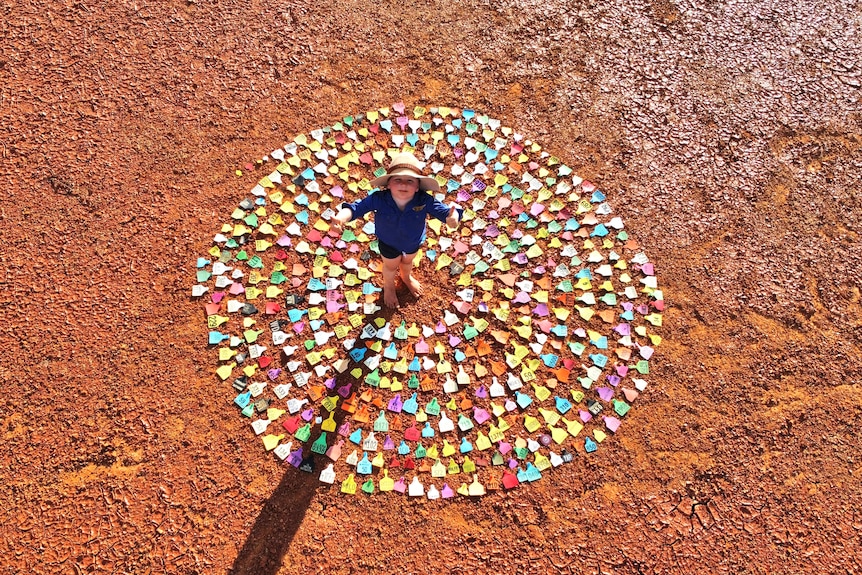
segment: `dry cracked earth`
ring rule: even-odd
[[[380,2],[188,0],[95,2],[0,0],[0,241],[3,409],[0,418],[0,569],[9,573],[618,573],[857,573],[862,571],[862,448],[857,438],[862,419],[862,251],[860,247],[862,148],[862,5],[858,1],[706,0]],[[447,503],[393,497],[348,496],[266,455],[216,382],[201,306],[190,297],[196,257],[210,247],[213,234],[262,174],[243,167],[301,133],[398,101],[412,105],[443,105],[479,109],[533,139],[600,186],[656,265],[668,306],[646,394],[603,449],[526,487]],[[439,285],[423,298],[443,298]]]

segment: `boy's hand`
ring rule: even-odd
[[[343,231],[343,226],[352,218],[352,212],[348,209],[342,207],[337,214],[330,219],[329,223],[330,227],[330,231],[334,232],[340,236]]]
[[[446,219],[446,225],[450,228],[455,228],[458,226],[460,219],[458,214],[456,210],[457,208],[456,204],[451,204],[449,213]]]
[[[329,222],[330,231],[335,233],[340,236],[343,232],[343,223],[339,220],[337,218],[333,217]]]

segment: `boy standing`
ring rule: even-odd
[[[339,233],[343,224],[375,211],[375,232],[383,262],[383,298],[385,306],[398,307],[399,303],[395,290],[395,279],[398,274],[414,296],[422,293],[422,285],[412,275],[413,262],[426,236],[426,219],[428,215],[446,223],[451,229],[457,227],[460,218],[454,205],[448,206],[437,200],[429,192],[438,192],[439,186],[435,178],[422,174],[422,165],[412,153],[403,152],[394,156],[386,174],[372,181],[372,185],[380,190],[359,201],[344,204],[331,222],[331,226]]]

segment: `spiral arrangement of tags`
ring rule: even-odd
[[[617,429],[648,382],[649,362],[658,343],[664,303],[654,268],[596,186],[578,177],[569,166],[493,118],[467,109],[394,106],[343,118],[333,125],[304,134],[259,160],[255,169],[268,172],[242,201],[216,236],[207,256],[199,257],[192,295],[204,303],[219,392],[227,395],[268,453],[349,493],[389,492],[433,499],[480,495],[538,480],[550,470],[594,452]],[[465,208],[457,230],[429,218],[427,239],[416,263],[438,273],[439,316],[428,322],[387,321],[381,298],[382,279],[372,216],[352,222],[338,235],[328,225],[341,203],[374,193],[369,180],[384,173],[391,157],[402,151],[414,152],[440,184],[439,199]]]

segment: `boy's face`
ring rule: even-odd
[[[402,200],[409,201],[415,194],[418,190],[418,179],[409,176],[399,175],[390,178],[388,182],[388,186],[393,196],[397,200]]]

